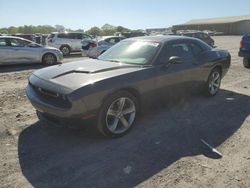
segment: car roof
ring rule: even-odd
[[[197,39],[189,37],[183,36],[174,35],[170,35],[168,36],[149,36],[137,37],[126,39],[126,41],[131,40],[137,40],[146,41],[153,42],[164,43],[169,41],[182,40],[186,39],[191,40],[197,40]]]

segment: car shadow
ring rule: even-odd
[[[73,53],[69,54],[71,55],[64,56],[64,59],[77,58],[82,57],[82,56],[81,52],[75,52]]]
[[[104,138],[98,134],[91,128],[76,130],[52,127],[39,122],[30,126],[21,133],[19,137],[18,147],[19,161],[23,174],[34,187],[133,187],[145,181],[181,158],[188,156],[194,156],[202,154],[213,159],[218,159],[209,153],[199,139],[204,140],[213,146],[218,147],[242,126],[244,121],[250,115],[250,97],[230,91],[222,90],[215,98],[209,98],[201,96],[192,97],[186,100],[180,100],[174,104],[168,105],[164,108],[152,109],[148,115],[140,117],[134,129],[127,135],[118,139],[110,139]]]

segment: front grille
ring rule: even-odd
[[[46,89],[32,85],[33,84],[29,83],[32,88],[42,101],[56,107],[61,108],[70,108],[71,106],[71,104],[69,100],[64,95],[50,91]]]

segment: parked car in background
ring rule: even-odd
[[[68,55],[72,52],[80,52],[81,50],[82,45],[81,41],[84,39],[91,39],[93,38],[89,35],[82,33],[75,33],[77,32],[70,33],[64,32],[66,33],[60,33],[54,32],[49,35],[46,40],[46,44],[49,46],[55,47],[61,50],[64,56]]]
[[[10,36],[13,36],[23,38],[31,41],[36,42],[36,35],[34,34],[24,34],[18,33]]]
[[[215,43],[214,41],[207,33],[199,31],[183,31],[179,33],[179,35],[191,37],[197,38],[203,41],[212,47],[214,47]]]
[[[250,34],[247,34],[243,36],[241,40],[240,45],[239,56],[242,57],[243,57],[243,63],[244,67],[249,68],[250,68]]]
[[[39,119],[44,120],[53,124],[70,124],[78,121],[83,124],[82,120],[91,119],[95,119],[97,128],[104,135],[112,137],[123,136],[131,129],[140,110],[152,102],[161,102],[158,100],[172,100],[172,98],[187,92],[187,89],[196,91],[203,90],[209,96],[213,96],[217,94],[220,88],[221,80],[227,72],[230,66],[231,60],[231,56],[227,51],[214,49],[200,40],[194,38],[177,36],[159,36],[157,37],[144,37],[132,38],[124,40],[109,49],[96,59],[91,59],[54,66],[36,71],[29,78],[29,84],[26,90],[27,96],[31,103],[36,108]]]
[[[31,41],[19,37],[9,36],[0,36],[0,65],[6,65],[22,63],[30,63],[41,62],[49,65],[54,64],[58,62],[61,62],[63,58],[61,51],[55,48],[51,47],[45,47]]]
[[[86,41],[83,41],[82,51],[82,55],[86,55],[85,54],[89,57],[94,58],[96,58],[107,50],[111,47],[119,42],[124,39],[125,39],[124,37],[114,36],[106,36],[101,38],[97,41],[98,42],[92,40],[86,43]]]

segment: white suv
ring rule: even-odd
[[[61,50],[63,54],[64,55],[68,55],[72,52],[76,52],[81,51],[82,44],[81,41],[87,39],[92,39],[92,37],[86,34],[82,33],[60,33],[54,32],[49,35],[46,40],[46,44],[49,46],[55,47]]]

